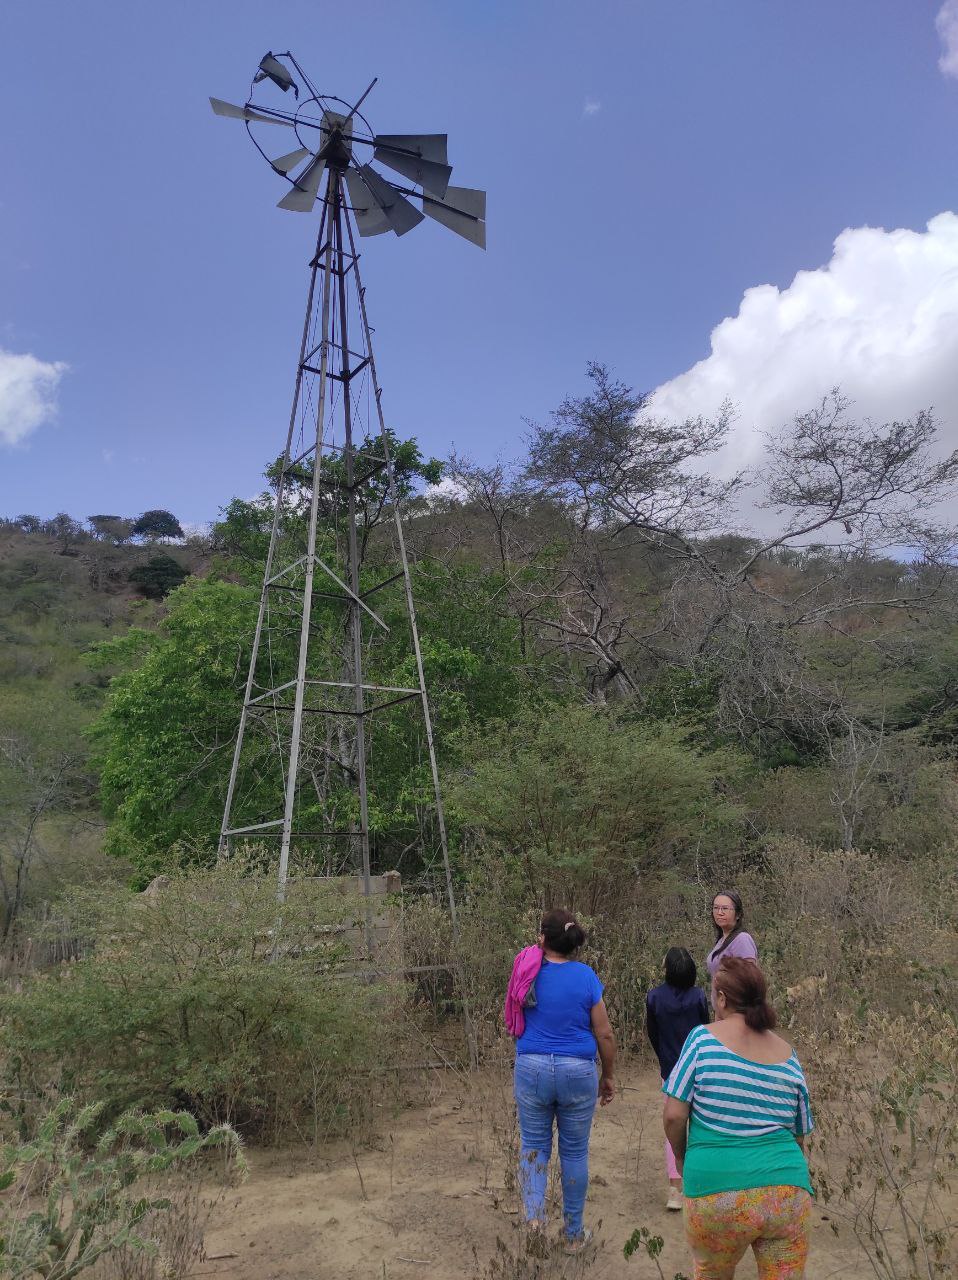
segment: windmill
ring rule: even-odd
[[[278,842],[278,898],[284,901],[292,861],[333,876],[352,868],[363,878],[366,957],[371,959],[370,741],[378,716],[401,706],[417,715],[417,733],[406,739],[428,764],[433,826],[453,930],[458,927],[430,708],[400,507],[403,487],[384,413],[354,235],[405,234],[428,217],[482,248],[485,244],[485,192],[450,185],[446,135],[375,134],[360,109],[376,80],[354,104],[319,92],[291,53],[269,53],[260,61],[244,106],[210,98],[215,114],[243,122],[256,148],[286,187],[277,207],[306,215],[318,208],[319,222],[285,447],[270,476],[276,498],[262,514],[269,533],[256,625],[221,829],[221,852],[237,840]],[[399,614],[403,615],[409,656],[406,679],[374,677],[369,672],[385,650],[396,651]],[[384,523],[390,523],[398,571],[386,574],[376,555]],[[402,184],[382,175],[373,161],[401,176]],[[370,520],[370,503],[389,520]]]

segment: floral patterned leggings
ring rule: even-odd
[[[695,1263],[694,1280],[732,1280],[738,1263],[750,1245],[755,1253],[759,1280],[800,1280],[804,1275],[808,1249],[807,1226],[811,1208],[811,1198],[806,1190],[790,1186],[769,1186],[747,1190],[726,1192],[687,1199],[685,1205],[685,1228]]]

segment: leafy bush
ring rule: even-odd
[[[46,1280],[69,1280],[92,1267],[100,1259],[120,1249],[155,1257],[159,1247],[150,1230],[171,1206],[168,1197],[143,1193],[142,1182],[178,1170],[216,1147],[225,1156],[224,1171],[234,1176],[246,1173],[238,1136],[225,1124],[201,1134],[193,1115],[168,1111],[145,1115],[132,1111],[121,1115],[109,1129],[96,1136],[104,1104],[91,1104],[79,1108],[67,1097],[41,1118],[32,1140],[0,1148],[0,1189],[6,1193],[0,1206],[0,1268],[16,1280],[42,1276]]]
[[[178,873],[156,892],[140,894],[109,886],[75,893],[69,907],[70,925],[91,949],[82,959],[59,971],[36,975],[18,993],[8,992],[0,1002],[7,1067],[27,1095],[42,1095],[51,1078],[82,1099],[109,1099],[111,1108],[186,1106],[205,1124],[232,1122],[268,1138],[294,1124],[314,1137],[362,1121],[368,1106],[368,1073],[396,1051],[391,1019],[401,1005],[401,988],[380,989],[337,971],[348,952],[344,939],[361,900],[316,882],[294,882],[279,920],[274,879],[246,861]]]
[[[136,566],[128,575],[128,579],[139,591],[144,596],[151,599],[161,599],[183,583],[189,575],[187,571],[175,558],[165,555],[151,557],[145,564]]]
[[[640,875],[672,865],[681,853],[702,843],[723,845],[735,838],[744,815],[735,802],[734,789],[747,772],[744,758],[732,749],[700,750],[690,744],[679,727],[643,725],[588,706],[562,705],[528,710],[511,725],[499,721],[463,737],[466,766],[452,800],[472,839],[466,872],[488,886],[490,862],[510,881],[514,895],[549,906],[560,904],[589,914],[631,896]]]
[[[202,582],[194,577],[176,595],[158,633],[137,628],[92,650],[89,660],[94,669],[121,670],[112,680],[107,706],[96,727],[103,808],[114,821],[106,848],[137,863],[147,878],[169,868],[170,850],[179,839],[213,837],[221,818],[232,740],[236,730],[242,676],[255,618],[253,592],[225,582]],[[264,762],[263,775],[273,780]]]

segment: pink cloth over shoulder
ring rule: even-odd
[[[525,1021],[523,1003],[542,965],[543,953],[540,947],[536,945],[525,948],[515,957],[506,995],[504,1009],[504,1020],[507,1031],[514,1037],[520,1037],[525,1029]]]

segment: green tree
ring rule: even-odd
[[[248,585],[192,578],[169,597],[168,613],[155,633],[136,628],[121,638],[97,647],[89,659],[98,669],[115,672],[106,704],[96,728],[103,805],[112,820],[107,847],[133,860],[145,878],[168,867],[175,842],[193,842],[211,857],[219,828],[253,636],[258,590]],[[415,585],[427,682],[443,761],[454,761],[453,733],[466,723],[510,714],[531,686],[530,666],[520,664],[516,626],[496,615],[490,604],[493,591],[464,571],[436,565],[417,574]],[[380,866],[390,866],[404,854],[415,857],[431,833],[422,831],[432,787],[418,703],[405,703],[370,718],[370,750],[375,769],[372,823]],[[367,681],[389,686],[415,687],[416,674],[400,582],[378,593],[376,607],[391,630],[371,638],[366,657]],[[283,784],[274,737],[250,735],[238,789],[252,821],[280,812]],[[304,749],[304,778],[313,760],[318,771],[332,755],[343,762],[327,779],[325,804],[350,815],[355,796],[348,760],[326,726],[329,717],[310,717]],[[343,639],[341,605],[318,599],[313,614],[317,666],[310,675],[340,679]],[[258,679],[264,689],[275,683],[269,672],[292,665],[296,639],[294,628],[261,649]],[[376,569],[376,576],[389,577],[389,565]]]
[[[214,525],[213,540],[215,548],[246,568],[251,581],[257,577],[266,558],[274,516],[275,494],[283,462],[279,457],[264,472],[271,489],[252,500],[234,499],[221,511],[221,519]],[[360,553],[363,558],[369,549],[369,536],[389,512],[389,491],[382,442],[379,436],[366,436],[358,445],[354,460],[354,481]],[[423,486],[438,483],[444,469],[440,460],[424,458],[415,439],[401,440],[391,431],[387,431],[395,493],[401,503],[407,504]],[[280,522],[280,539],[302,541],[306,531],[308,499],[312,484],[312,465],[299,464],[288,469]],[[320,528],[328,533],[342,517],[342,504],[337,499],[337,488],[347,482],[343,458],[329,454],[322,459],[319,507]]]
[[[134,523],[132,531],[132,535],[151,539],[168,538],[179,539],[185,536],[177,518],[169,511],[162,509],[152,509],[140,515]]]
[[[108,514],[95,514],[87,517],[88,522],[96,537],[101,540],[111,542],[115,545],[121,545],[133,535],[134,521],[121,516]]]
[[[68,555],[72,547],[86,535],[81,523],[77,521],[67,513],[61,512],[43,524],[43,531],[57,540],[60,546],[60,555]]]
[[[93,785],[88,766],[89,749],[82,736],[84,718],[77,704],[56,696],[54,691],[30,683],[5,692],[0,712],[0,909],[0,941],[7,939],[27,901],[34,871],[49,855],[45,837],[45,823],[54,813],[67,809],[89,795]]]
[[[217,830],[229,768],[230,752],[238,722],[241,693],[255,621],[256,596],[251,589],[224,582],[190,579],[171,597],[169,614],[155,633],[138,628],[95,648],[89,657],[94,669],[114,671],[106,707],[94,731],[101,771],[101,795],[104,808],[113,821],[108,837],[108,849],[132,858],[147,878],[168,866],[170,848],[180,839],[212,840]]]

